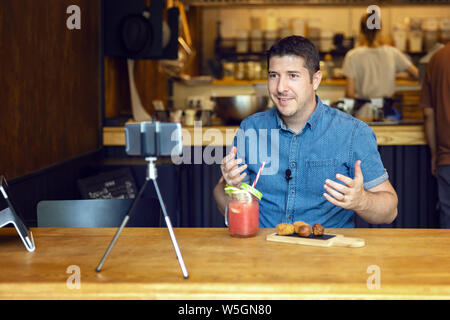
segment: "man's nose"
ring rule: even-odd
[[[286,77],[282,76],[281,76],[278,83],[277,90],[280,94],[281,93],[288,91],[288,85]]]

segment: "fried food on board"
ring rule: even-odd
[[[323,226],[317,223],[313,225],[312,229],[315,236],[320,236],[324,234],[324,230],[325,230]]]
[[[297,221],[293,223],[295,231],[296,233],[300,233],[299,232],[300,227],[305,226],[309,226],[306,222],[302,221]]]
[[[293,223],[295,224],[281,223],[276,226],[276,233],[279,235],[292,235],[295,231],[299,236],[304,237],[309,237],[312,233],[316,236],[320,236],[324,234],[325,230],[323,226],[317,223],[311,228],[309,224],[305,222],[301,221],[297,221]]]
[[[302,225],[298,230],[298,232],[299,236],[304,237],[308,237],[312,234],[312,230],[310,226],[308,225]]]
[[[276,226],[276,233],[279,235],[288,235],[294,233],[295,230],[293,225],[285,223],[281,223]]]

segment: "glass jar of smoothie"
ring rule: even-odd
[[[262,194],[257,190],[246,184],[243,184],[240,189],[235,188],[234,192],[227,192],[231,196],[231,200],[228,205],[225,216],[225,223],[229,229],[229,234],[233,237],[238,237],[243,238],[256,236],[259,230],[259,202],[262,196]]]

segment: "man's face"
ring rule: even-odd
[[[310,75],[304,64],[304,58],[292,55],[285,56],[274,56],[270,58],[268,73],[268,88],[270,96],[282,117],[287,118],[300,117],[302,112],[308,111],[311,107],[315,106],[315,92],[320,82],[321,76],[319,71],[313,77],[313,81],[311,81]]]

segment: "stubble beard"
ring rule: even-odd
[[[309,99],[301,102],[297,101],[297,99],[295,99],[291,102],[296,104],[295,109],[289,109],[280,105],[275,100],[274,102],[277,108],[279,114],[281,118],[286,124],[306,121],[309,116],[310,116],[309,107],[310,102]]]

